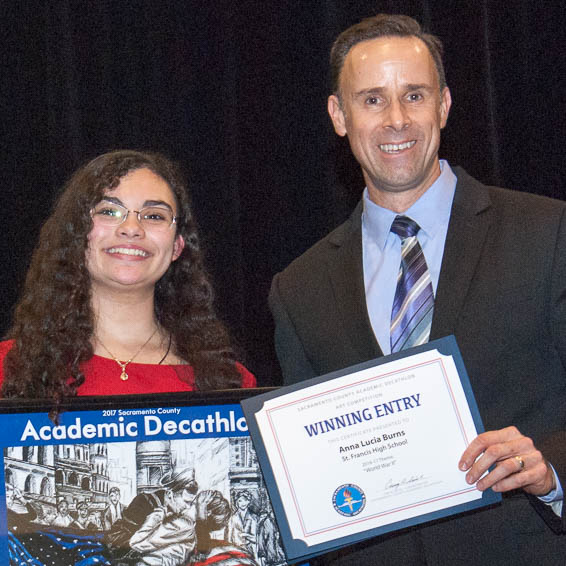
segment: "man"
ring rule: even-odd
[[[347,136],[367,185],[362,201],[349,219],[274,278],[269,301],[276,323],[276,347],[286,383],[296,382],[397,351],[400,342],[410,346],[452,334],[456,335],[487,432],[472,441],[456,466],[465,471],[468,483],[504,493],[502,505],[385,536],[323,557],[323,564],[550,564],[563,564],[566,539],[556,534],[566,531],[562,511],[562,487],[566,473],[566,312],[566,257],[559,252],[566,247],[565,204],[548,199],[486,186],[438,158],[440,131],[446,124],[451,104],[442,64],[440,42],[407,16],[378,15],[346,30],[337,39],[330,54],[335,87],[327,108],[338,136]],[[418,258],[422,318],[414,331],[401,320],[408,291],[402,289],[407,274],[405,240]],[[399,290],[397,280],[402,258],[405,266]],[[493,463],[495,469],[481,478]]]
[[[160,564],[167,565],[187,564],[195,551],[196,545],[196,524],[195,493],[187,489],[187,484],[185,480],[180,478],[173,479],[169,473],[162,484],[166,487],[163,498],[163,505],[159,505],[147,515],[142,524],[129,540],[129,545],[131,549],[140,555],[137,560],[137,566],[152,566]],[[189,482],[196,487],[191,470]]]
[[[187,468],[165,474],[160,481],[160,488],[152,492],[142,492],[136,495],[123,511],[122,518],[115,522],[106,536],[106,543],[116,559],[121,558],[130,550],[130,542],[132,537],[144,524],[147,518],[156,510],[168,507],[172,509],[190,507],[194,507],[194,502],[199,488],[194,476],[194,470]],[[154,527],[158,523],[157,516],[154,515],[155,523]]]
[[[6,483],[6,508],[8,528],[16,535],[37,529],[37,525],[33,525],[33,521],[37,520],[37,511],[25,498],[19,489],[15,487],[10,483]]]
[[[112,526],[118,519],[122,519],[124,509],[125,509],[124,505],[120,501],[120,489],[114,485],[109,492],[109,504],[105,509],[103,514],[104,528],[106,531],[110,530]]]
[[[57,514],[53,520],[52,526],[61,527],[67,527],[73,522],[73,518],[69,512],[68,503],[65,499],[61,499],[57,504]]]
[[[69,526],[73,528],[81,530],[96,531],[98,526],[91,520],[89,508],[88,503],[82,502],[77,505],[77,518],[72,521]]]

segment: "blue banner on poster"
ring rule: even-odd
[[[55,442],[79,443],[90,442],[111,442],[147,440],[241,436],[248,434],[248,429],[240,405],[217,405],[213,406],[140,408],[134,409],[109,409],[98,411],[82,411],[63,413],[58,424],[53,423],[46,413],[0,415],[0,428],[3,432],[0,440],[1,446],[33,445],[51,444]]]

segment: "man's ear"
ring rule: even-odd
[[[172,261],[175,261],[181,254],[185,246],[185,242],[183,237],[180,235],[178,235],[174,243],[173,253],[172,257]]]
[[[343,110],[339,99],[337,95],[333,94],[328,99],[327,109],[334,126],[335,131],[338,135],[342,137],[346,135],[347,133],[345,121],[345,115]]]
[[[448,117],[450,108],[452,103],[450,90],[446,87],[442,90],[441,97],[440,112],[441,118],[440,127],[441,129],[445,127],[447,122]]]

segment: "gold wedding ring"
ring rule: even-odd
[[[519,464],[520,467],[518,471],[520,472],[521,471],[524,469],[525,465],[524,461],[521,456],[515,456],[515,458]]]

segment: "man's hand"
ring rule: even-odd
[[[531,439],[522,435],[516,427],[512,426],[504,429],[482,433],[473,440],[463,454],[459,464],[460,470],[467,471],[466,480],[469,484],[477,483],[477,487],[481,492],[491,487],[497,493],[522,488],[528,493],[538,496],[543,496],[556,488],[554,474],[547,461],[534,445]],[[496,467],[484,477],[482,477],[494,463]]]

